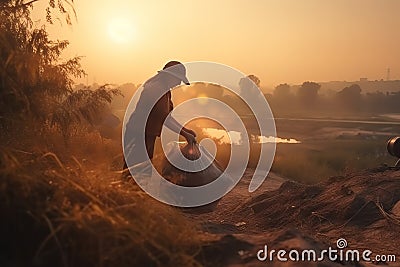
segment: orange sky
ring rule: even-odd
[[[170,58],[184,61],[213,61],[229,65],[248,74],[254,74],[260,77],[262,86],[271,87],[284,82],[295,84],[305,81],[357,80],[361,77],[367,77],[371,80],[386,78],[386,71],[390,66],[392,79],[400,79],[400,1],[396,0],[283,0],[247,1],[225,0],[181,1],[177,0],[161,1],[118,0],[110,1],[83,1],[75,0],[75,8],[79,18],[72,27],[56,25],[47,27],[53,38],[67,39],[72,43],[63,57],[79,55],[84,56],[83,65],[89,75],[88,79],[89,83],[123,83],[128,82],[141,83],[163,66]],[[46,0],[35,4],[33,15],[35,19],[44,17],[44,7]]]

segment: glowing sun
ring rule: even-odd
[[[108,26],[108,33],[111,40],[117,43],[128,43],[132,41],[134,37],[135,29],[134,31],[134,26],[132,21],[126,18],[116,18],[109,21]]]

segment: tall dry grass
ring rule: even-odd
[[[69,147],[63,149],[62,137],[53,147],[54,151],[47,151],[48,147],[39,145],[36,141],[36,146],[23,149],[9,146],[0,148],[0,211],[2,215],[0,222],[0,266],[200,266],[195,257],[201,248],[196,227],[181,215],[177,210],[153,200],[130,182],[122,182],[118,173],[112,170],[112,161],[119,146],[111,141],[103,141],[93,133],[75,137]]]

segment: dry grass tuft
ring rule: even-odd
[[[200,242],[197,236],[197,229],[176,210],[151,199],[131,183],[119,181],[119,175],[108,170],[108,162],[92,164],[88,161],[74,157],[68,162],[62,160],[54,153],[21,153],[3,149],[0,153],[0,209],[2,216],[0,223],[1,249],[4,257],[0,257],[0,266],[200,266],[195,257],[200,249]]]

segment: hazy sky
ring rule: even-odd
[[[60,39],[68,39],[71,44],[64,56],[84,55],[83,65],[89,75],[88,82],[109,83],[141,83],[158,70],[169,60],[176,59],[184,62],[191,61],[213,61],[229,65],[238,69],[245,73],[258,75],[262,85],[271,87],[284,82],[295,84],[305,81],[357,80],[361,77],[367,77],[371,80],[386,78],[386,71],[390,66],[392,79],[400,79],[400,0],[286,0],[218,1],[214,0],[188,1],[171,0],[165,1],[137,1],[133,0],[93,1],[75,0],[75,7],[79,20],[73,23],[73,27],[56,25],[49,27],[52,37]],[[35,4],[34,18],[44,17],[44,2]]]

